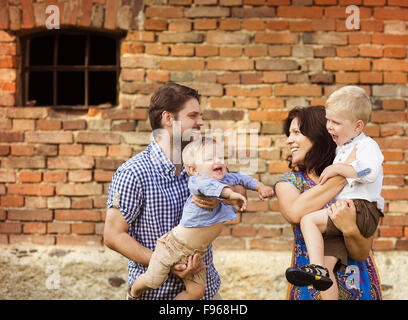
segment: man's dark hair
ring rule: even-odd
[[[312,146],[305,156],[304,163],[295,165],[299,171],[314,172],[319,176],[326,167],[332,164],[335,156],[336,145],[326,128],[325,106],[311,106],[309,107],[297,107],[291,110],[287,118],[284,123],[284,133],[288,136],[290,135],[289,131],[292,120],[297,118],[299,123],[299,128],[302,134],[308,138],[312,142]],[[295,171],[295,167],[292,163],[291,155],[288,158],[290,168]]]
[[[165,111],[172,113],[177,120],[178,113],[186,102],[191,99],[194,98],[200,101],[200,96],[197,90],[181,85],[174,83],[170,83],[161,87],[152,95],[149,108],[149,117],[151,126],[153,130],[161,128],[161,124],[162,114]]]

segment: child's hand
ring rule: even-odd
[[[259,187],[257,186],[258,195],[260,199],[260,200],[264,200],[266,198],[272,197],[274,196],[274,192],[273,188],[265,185],[261,183],[257,183],[259,184]]]
[[[330,165],[324,169],[319,178],[319,184],[321,184],[323,185],[328,179],[337,175],[338,175],[337,169],[335,163],[334,165]]]
[[[230,196],[229,197],[230,200],[234,200],[238,201],[238,210],[241,211],[245,211],[247,207],[247,200],[244,196],[239,193],[235,192],[231,192]]]

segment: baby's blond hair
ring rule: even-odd
[[[200,159],[202,160],[202,159],[198,157],[202,157],[204,148],[208,145],[216,143],[215,139],[206,137],[202,137],[196,139],[188,144],[183,150],[182,155],[182,159],[185,166],[195,166]]]
[[[337,113],[341,112],[343,116],[347,117],[354,121],[361,120],[366,124],[368,123],[371,114],[372,106],[370,99],[365,90],[359,87],[355,86],[345,86],[335,91],[331,94],[326,102],[326,109]]]

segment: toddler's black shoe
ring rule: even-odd
[[[312,264],[308,264],[299,268],[288,268],[285,274],[288,281],[292,284],[298,286],[304,286],[313,285],[314,288],[320,291],[324,291],[328,289],[332,286],[333,282],[329,277],[329,273],[328,269],[321,266]]]

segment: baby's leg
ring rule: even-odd
[[[324,245],[322,233],[326,231],[328,216],[326,209],[323,209],[318,211],[305,215],[301,220],[300,224],[302,233],[306,244],[309,256],[310,264],[314,264],[318,265],[323,266],[324,262]]]
[[[183,291],[178,294],[174,299],[175,300],[200,300],[204,295],[205,291],[205,287],[191,280],[184,280],[184,283],[187,289]]]
[[[338,300],[338,287],[336,278],[333,271],[336,264],[338,260],[338,258],[333,256],[325,256],[324,259],[324,267],[325,267],[329,270],[330,278],[333,282],[333,285],[327,290],[319,292],[321,293],[322,300]]]

